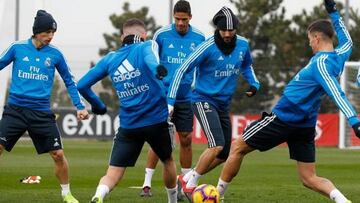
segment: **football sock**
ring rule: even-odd
[[[61,193],[63,197],[67,195],[70,191],[70,184],[60,184],[62,190]]]
[[[181,168],[181,173],[184,175],[191,171],[191,168]]]
[[[155,171],[155,169],[147,168],[145,168],[145,175],[143,187],[147,186],[151,188],[151,185],[152,177]]]
[[[198,184],[198,182],[199,178],[203,175],[198,174],[194,169],[189,180],[186,185],[187,189],[188,188],[196,187]]]
[[[229,183],[224,181],[219,178],[217,186],[217,189],[220,195],[220,199],[221,198],[223,197],[226,190],[229,184]]]
[[[166,188],[167,193],[168,197],[168,203],[176,203],[177,201],[177,186],[173,187],[175,188]]]
[[[107,195],[105,194],[108,194],[110,190],[108,186],[103,184],[102,184],[98,185],[98,186],[96,190],[95,197],[100,197],[101,199],[105,199],[103,198]]]
[[[337,203],[344,203],[348,201],[348,199],[337,189],[335,189],[331,191],[329,197],[330,195],[330,199],[335,201]]]
[[[184,175],[183,180],[186,182],[188,182],[190,178],[192,175],[192,173],[196,170],[192,169],[190,171]]]

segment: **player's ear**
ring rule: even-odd
[[[140,37],[145,40],[147,39],[147,32],[143,32],[143,34],[142,32]]]

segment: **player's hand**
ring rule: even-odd
[[[103,115],[107,112],[107,108],[105,107],[100,109],[98,108],[92,107],[92,109],[91,109],[94,114],[99,115]]]
[[[81,110],[78,110],[77,113],[77,119],[78,121],[83,120],[85,120],[89,118],[89,114],[87,110],[85,109]]]
[[[336,4],[334,0],[324,0],[324,2],[326,9],[329,14],[337,11],[336,6]]]
[[[252,86],[250,86],[250,88],[245,92],[248,97],[252,97],[252,96],[256,95],[257,90],[256,87]]]
[[[360,139],[360,122],[356,124],[352,126],[352,127],[354,131],[356,136]]]
[[[174,106],[169,104],[168,105],[168,111],[169,117],[171,117],[174,111]]]
[[[168,72],[166,68],[164,67],[166,66],[164,66],[160,64],[160,66],[159,64],[156,68],[157,75],[156,73],[156,78],[160,80],[161,80],[168,75]]]

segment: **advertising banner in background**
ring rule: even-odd
[[[78,122],[76,116],[76,110],[58,110],[54,111],[58,127],[63,138],[75,138],[98,139],[112,139],[119,126],[119,118],[117,113],[113,112],[109,112],[104,115],[98,115],[90,114],[89,119]]]
[[[116,132],[119,126],[119,118],[117,113],[113,112],[109,112],[104,115],[98,115],[90,114],[90,118],[84,121],[78,122],[74,110],[59,110],[55,112],[57,119],[57,123],[63,138],[75,138],[98,139],[112,139]],[[319,146],[338,146],[339,121],[339,117],[337,113],[333,114],[320,114],[317,122],[316,131],[316,144]],[[232,138],[235,139],[241,135],[247,125],[261,117],[261,115],[231,115],[232,129]],[[193,143],[207,143],[206,138],[202,130],[199,122],[195,119],[194,120]]]

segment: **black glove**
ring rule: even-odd
[[[92,109],[91,109],[94,114],[99,115],[103,115],[107,112],[107,108],[106,107],[101,109],[96,108],[92,107]]]
[[[335,4],[334,0],[324,0],[325,5],[326,9],[329,14],[334,12],[337,11],[336,6],[336,2]]]
[[[160,66],[159,64],[156,68],[157,75],[156,73],[156,78],[160,80],[161,80],[168,75],[168,72],[166,68],[164,67],[166,66],[164,66],[160,64]]]
[[[358,123],[352,126],[352,127],[355,133],[355,134],[359,139],[360,137],[360,123]]]
[[[257,89],[257,88],[253,86],[249,86],[251,87],[246,91],[246,95],[249,97],[251,97],[255,95],[256,95]]]

